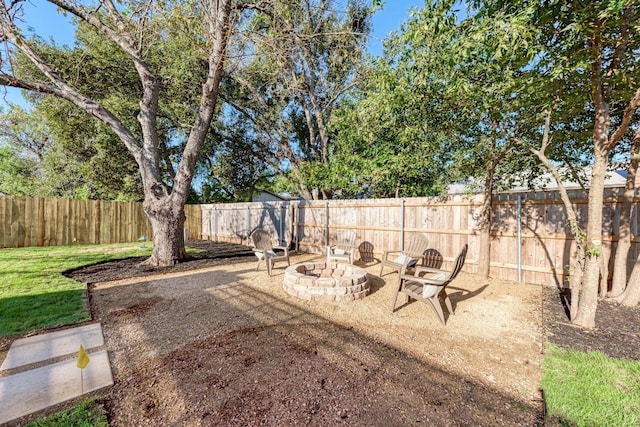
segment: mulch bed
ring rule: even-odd
[[[599,301],[596,316],[596,328],[592,330],[584,330],[570,324],[565,303],[567,296],[567,291],[547,287],[544,291],[544,300],[545,317],[544,327],[547,341],[563,348],[571,348],[583,351],[599,351],[613,358],[624,359],[640,360],[640,307],[630,308],[606,301]]]
[[[220,265],[245,262],[256,259],[253,253],[249,247],[237,244],[202,240],[187,241],[187,246],[201,251],[189,254],[190,260],[171,266],[159,267],[140,265],[148,257],[134,257],[121,260],[109,261],[83,267],[65,272],[64,275],[78,281],[89,284],[97,282],[117,280],[135,277],[140,277],[168,273],[193,270]]]

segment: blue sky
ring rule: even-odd
[[[418,9],[424,7],[424,0],[387,0],[383,9],[376,12],[373,18],[373,37],[370,38],[369,47],[369,51],[375,55],[380,55],[382,51],[382,40],[392,31],[399,29],[402,22],[409,18],[409,12],[412,7]]]
[[[25,17],[30,27],[46,40],[52,38],[58,45],[72,45],[74,40],[74,32],[69,18],[57,13],[56,8],[47,2],[40,1],[36,2],[25,2]],[[386,0],[384,7],[376,12],[373,18],[373,34],[369,42],[369,51],[374,55],[380,55],[382,51],[382,40],[392,31],[399,29],[402,22],[408,18],[410,8],[420,8],[424,6],[424,0]],[[19,90],[7,87],[7,100],[22,104],[23,100]],[[0,108],[4,106],[4,101],[0,96]]]

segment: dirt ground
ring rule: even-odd
[[[602,303],[598,313],[598,328],[589,334],[567,325],[557,290],[484,278],[462,273],[448,288],[455,311],[443,327],[429,306],[415,301],[401,306],[392,315],[390,307],[398,277],[388,269],[379,278],[379,263],[359,264],[368,270],[371,293],[366,298],[348,303],[304,302],[285,293],[282,287],[284,265],[277,265],[271,278],[264,267],[255,272],[256,259],[245,247],[204,241],[189,243],[204,250],[194,260],[163,269],[140,268],[138,259],[99,264],[68,273],[72,277],[88,283],[93,318],[102,323],[115,383],[102,394],[111,426],[261,426],[326,425],[361,426],[439,425],[446,426],[542,425],[545,419],[539,386],[545,342],[549,341],[584,349],[599,349],[617,357],[638,358],[640,312]],[[293,255],[292,263],[321,258],[317,255]],[[620,321],[626,325],[620,338],[619,329]]]

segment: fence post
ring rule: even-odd
[[[401,203],[400,208],[401,206],[400,227],[400,245],[402,252],[404,249],[404,244],[405,238],[404,240],[405,219],[405,200],[401,198]]]
[[[517,212],[516,216],[517,226],[517,274],[518,282],[521,283],[522,281],[522,246],[521,223],[521,196],[522,195],[518,194],[517,199]]]
[[[214,238],[217,243],[218,239],[218,221],[217,206],[214,205],[213,216],[214,214],[213,222],[214,220],[213,228],[214,226]]]
[[[328,246],[329,244],[329,203],[327,199],[325,202],[325,245]]]
[[[287,240],[284,237],[284,225],[286,210],[284,205],[284,201],[279,203],[280,211],[279,232],[279,245],[283,245],[281,244]]]
[[[293,222],[292,227],[294,227],[294,231],[293,231],[296,244],[295,248],[297,252],[300,248],[300,238],[299,231],[300,223],[299,225],[300,217],[301,203],[298,202],[293,208],[293,216],[292,220]]]
[[[251,217],[250,206],[251,205],[247,204],[246,218],[247,228],[246,238],[247,240],[247,245],[249,242],[249,237],[251,233]]]

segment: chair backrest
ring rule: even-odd
[[[254,247],[260,250],[266,251],[272,249],[272,242],[270,234],[266,231],[262,229],[256,229],[252,232],[251,237]]]
[[[373,252],[374,248],[373,244],[367,241],[365,241],[360,243],[358,247],[358,253],[359,251],[361,261],[365,262],[369,262],[374,261],[374,256]]]
[[[430,248],[425,251],[424,256],[423,266],[432,268],[437,269],[441,269],[444,260],[442,254],[437,250],[433,248]]]
[[[424,253],[427,249],[429,243],[428,239],[423,233],[417,233],[412,235],[409,241],[407,246],[403,252],[406,255],[412,258],[417,258],[422,257]]]
[[[463,266],[465,261],[468,248],[468,244],[465,244],[461,252],[458,256],[455,263],[454,267],[451,271],[448,278],[446,279],[447,283],[451,282],[458,274],[461,270]]]
[[[336,241],[334,245],[335,247],[346,251],[350,251],[355,248],[356,234],[355,230],[339,230],[336,234]]]

